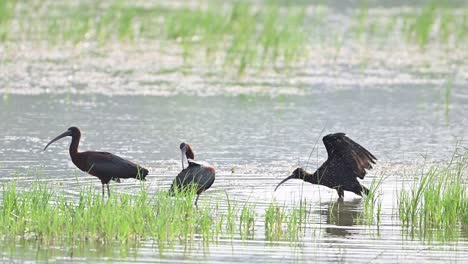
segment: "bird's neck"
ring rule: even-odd
[[[319,175],[318,170],[316,171],[315,172],[311,174],[312,173],[306,173],[304,176],[304,181],[314,184],[318,184],[320,182],[320,178]]]
[[[72,137],[72,140],[69,148],[69,152],[72,157],[77,154],[78,154],[78,148],[80,140],[80,136],[79,134],[77,135]]]
[[[194,153],[191,147],[190,146],[190,145],[187,146],[186,157],[187,159],[191,159],[194,160]]]

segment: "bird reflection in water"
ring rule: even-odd
[[[345,228],[350,227],[357,223],[358,219],[362,219],[362,199],[357,198],[349,201],[343,201],[343,199],[339,199],[335,201],[326,202],[321,204],[322,209],[319,213],[325,217],[327,225],[335,225],[325,228],[325,232],[333,236],[340,236],[344,237],[352,234],[352,228]]]

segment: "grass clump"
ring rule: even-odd
[[[305,38],[305,14],[302,9],[291,7],[286,9],[282,9],[271,1],[258,8],[249,2],[237,1],[231,5],[225,6],[211,2],[206,9],[195,9],[185,8],[172,11],[164,20],[164,26],[165,36],[169,39],[175,40],[182,45],[184,58],[193,54],[192,50],[202,50],[208,58],[221,53],[225,65],[236,65],[238,74],[242,74],[248,66],[256,65],[262,67],[267,63],[274,64],[280,61],[287,64],[295,61],[304,54]]]
[[[265,236],[267,240],[281,240],[283,237],[285,230],[284,232],[283,226],[285,219],[285,213],[282,209],[282,208],[274,204],[272,204],[266,209],[265,216]]]
[[[246,239],[252,239],[254,238],[255,226],[255,216],[256,218],[255,206],[248,203],[246,203],[242,208],[239,219],[239,227],[241,238]]]
[[[298,208],[292,208],[288,210],[283,207],[279,206],[272,202],[265,211],[265,239],[270,241],[279,240],[296,241],[299,239],[299,235],[305,233],[305,229],[307,222],[307,211],[305,210],[305,206],[301,206]]]
[[[144,240],[154,240],[161,253],[167,248],[171,248],[177,243],[189,246],[196,241],[202,241],[204,245],[217,241],[219,237],[235,239],[254,239],[258,220],[254,204],[247,202],[241,205],[229,199],[220,206],[219,201],[199,204],[198,208],[192,205],[197,192],[188,190],[183,192],[157,192],[150,197],[142,185],[142,191],[135,195],[115,193],[109,199],[105,198],[92,186],[81,189],[76,197],[70,197],[46,184],[36,182],[25,190],[19,191],[16,180],[3,184],[3,193],[0,205],[0,236],[6,240],[20,240],[37,241],[47,244],[74,244],[84,242],[110,243],[115,242],[126,243]],[[266,235],[268,240],[296,241],[306,221],[306,212],[304,208],[287,209],[271,204],[266,213]]]
[[[381,187],[385,178],[383,175],[379,178],[373,180],[369,188],[369,193],[364,197],[363,210],[363,216],[367,224],[376,224],[378,229],[381,220],[382,206],[382,194],[380,190]]]
[[[77,199],[68,198],[50,188],[45,184],[35,183],[28,191],[18,192],[15,182],[3,184],[3,199],[1,205],[0,224],[0,234],[9,239],[29,239],[50,243],[61,241],[79,240],[84,241],[88,240],[105,242],[138,240],[151,238],[156,240],[161,249],[178,241],[191,241],[195,235],[201,236],[203,240],[210,241],[214,239],[214,216],[208,206],[196,209],[192,205],[193,195],[182,195],[176,194],[174,198],[165,192],[161,192],[150,198],[144,190],[138,195],[120,194],[112,196],[108,199],[103,199],[101,195],[90,188],[80,191]]]
[[[435,238],[444,240],[454,238],[460,231],[468,226],[468,196],[466,186],[468,162],[468,150],[463,153],[455,153],[452,159],[445,165],[436,165],[431,167],[416,180],[412,184],[409,188],[402,188],[398,195],[399,216],[403,226],[412,235],[416,234],[421,237],[429,240]]]
[[[167,7],[154,3],[143,7],[129,1],[113,0],[106,4],[96,2],[58,5],[47,1],[39,3],[41,9],[34,5],[22,5],[23,14],[18,24],[18,32],[13,32],[11,42],[20,38],[28,40],[44,40],[53,44],[89,42],[94,42],[104,45],[108,43],[147,40],[171,41],[170,47],[174,44],[181,47],[183,58],[199,57],[204,54],[209,62],[218,59],[224,61],[224,65],[237,67],[237,73],[242,74],[248,66],[260,66],[278,63],[292,63],[305,54],[305,12],[303,8],[292,6],[281,6],[273,0],[258,5],[244,1],[236,1],[226,4],[215,1],[203,1],[195,7]],[[1,25],[13,19],[16,0],[5,0],[0,3],[0,26],[7,34],[9,29]]]

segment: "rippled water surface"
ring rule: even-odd
[[[226,195],[240,204],[254,201],[257,214],[254,236],[244,240],[240,236],[222,237],[208,245],[198,238],[190,245],[179,243],[160,252],[156,241],[103,244],[84,242],[68,246],[56,246],[27,241],[0,241],[1,260],[15,262],[51,261],[64,262],[211,262],[359,262],[464,263],[468,256],[468,232],[463,229],[455,240],[429,242],[417,237],[410,237],[403,231],[397,212],[396,196],[402,185],[412,180],[425,164],[449,160],[457,145],[467,147],[468,129],[467,51],[465,46],[455,50],[429,49],[423,53],[412,47],[374,44],[364,47],[357,43],[346,43],[339,49],[325,45],[311,47],[311,59],[280,73],[275,70],[249,71],[243,76],[223,75],[223,65],[185,64],[172,48],[162,52],[160,46],[145,42],[102,47],[88,45],[60,48],[27,41],[20,45],[3,44],[0,50],[4,52],[0,69],[0,169],[0,180],[3,184],[21,176],[20,190],[27,189],[33,181],[47,182],[73,199],[78,195],[78,186],[91,185],[99,191],[101,187],[97,179],[79,171],[70,160],[68,152],[69,139],[64,139],[42,151],[47,142],[71,126],[77,126],[82,130],[81,150],[108,151],[137,162],[151,171],[145,183],[150,193],[167,189],[180,169],[179,144],[183,141],[192,144],[198,160],[205,160],[217,168],[216,182],[200,199],[200,203],[225,199]],[[372,152],[378,159],[377,164],[361,182],[368,187],[374,178],[386,177],[382,187],[382,212],[380,225],[363,224],[363,199],[346,191],[344,201],[339,202],[335,191],[298,181],[290,181],[274,192],[274,187],[298,165],[313,171],[327,158],[321,139],[326,133],[343,132]],[[302,200],[308,201],[307,213],[311,223],[297,241],[268,241],[265,237],[264,211],[272,201],[290,208]],[[125,180],[121,184],[111,183],[112,192],[138,194],[141,185],[133,180]],[[335,10],[339,5],[332,1],[330,14],[335,22],[346,21],[347,11]],[[371,5],[369,16],[395,11],[394,6],[387,8]],[[455,6],[464,4],[453,0]]]
[[[193,97],[189,96],[154,97],[134,96],[57,96],[45,95],[35,96],[11,95],[0,107],[1,129],[2,182],[11,180],[16,171],[24,175],[26,169],[39,170],[22,179],[21,188],[28,188],[28,184],[35,180],[51,182],[72,197],[78,194],[76,185],[93,184],[98,191],[101,185],[95,178],[79,172],[70,161],[67,149],[69,142],[64,140],[51,146],[45,153],[41,150],[49,140],[72,125],[80,126],[83,134],[81,149],[109,151],[134,160],[150,169],[147,184],[149,192],[167,188],[180,168],[178,145],[182,140],[193,144],[198,159],[208,161],[218,169],[216,183],[201,199],[201,203],[224,196],[226,191],[237,202],[256,201],[257,214],[262,215],[270,202],[275,200],[281,204],[296,204],[302,195],[311,205],[309,213],[315,224],[298,242],[267,242],[262,232],[257,231],[253,240],[224,239],[205,247],[201,241],[188,250],[183,245],[166,251],[162,255],[152,241],[141,242],[136,245],[83,245],[67,248],[50,248],[26,242],[13,246],[6,243],[2,250],[5,258],[20,259],[94,260],[149,261],[162,258],[167,260],[195,262],[241,261],[249,262],[254,259],[273,261],[350,261],[367,262],[373,259],[392,262],[396,259],[407,261],[460,261],[467,256],[466,235],[456,242],[427,244],[421,241],[408,239],[403,235],[395,211],[395,190],[416,172],[416,167],[427,162],[423,156],[435,161],[449,159],[457,142],[467,137],[466,116],[468,105],[462,94],[455,96],[448,115],[426,99],[434,96],[435,89],[406,86],[388,91],[325,91],[306,96],[282,96],[278,97],[244,96]],[[379,227],[359,224],[362,213],[362,200],[353,194],[346,192],[344,204],[337,203],[336,192],[323,187],[292,181],[273,193],[275,185],[297,165],[308,166],[310,171],[326,159],[326,152],[320,141],[309,162],[308,157],[323,128],[325,133],[343,131],[370,150],[379,158],[378,164],[362,182],[366,185],[383,174],[388,176],[383,186],[383,206],[382,221]],[[134,180],[128,180],[121,184],[112,184],[113,192],[138,193],[140,186]],[[256,221],[258,231],[263,229],[263,222]]]

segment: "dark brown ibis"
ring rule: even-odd
[[[83,152],[79,152],[78,149],[81,133],[77,127],[70,127],[69,129],[52,140],[44,147],[44,152],[50,144],[64,137],[71,136],[72,140],[69,149],[70,156],[74,164],[81,170],[100,179],[102,183],[102,194],[104,197],[104,185],[107,185],[108,195],[110,197],[109,181],[113,180],[120,183],[120,179],[133,178],[145,181],[144,180],[148,173],[148,170],[132,162],[110,153],[106,152],[87,151]]]
[[[337,190],[340,199],[344,197],[344,191],[349,191],[361,196],[370,192],[367,188],[360,184],[357,178],[363,179],[366,174],[366,169],[372,169],[372,164],[375,164],[376,157],[363,147],[348,137],[343,133],[328,134],[323,138],[323,142],[326,148],[328,154],[328,158],[315,172],[311,174],[300,168],[295,169],[291,175],[279,183],[275,189],[285,182],[291,179],[301,179],[309,183],[322,185]]]
[[[197,195],[195,203],[197,207],[197,202],[199,198],[200,194],[211,187],[215,180],[215,168],[212,166],[204,162],[199,162],[194,160],[194,153],[190,145],[185,143],[181,143],[180,147],[182,158],[182,171],[177,175],[172,184],[169,191],[172,194],[176,189],[180,191],[185,191],[188,187],[193,186],[196,190]],[[188,163],[187,169],[184,166],[184,158],[186,158]]]

